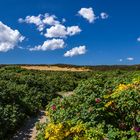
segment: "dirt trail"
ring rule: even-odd
[[[36,140],[37,132],[35,124],[38,122],[42,123],[46,122],[47,118],[46,114],[45,116],[45,111],[40,111],[38,116],[36,117],[32,117],[28,120],[27,121],[23,127],[17,132],[11,140]],[[67,97],[72,95],[74,93],[72,92],[60,92],[59,94],[63,97]]]
[[[73,91],[68,91],[70,92],[58,92],[58,95],[61,95],[63,98],[66,97],[73,95]]]
[[[45,113],[44,111],[40,111],[38,116],[36,117],[31,117],[25,124],[14,136],[11,140],[35,140],[36,136],[37,136],[37,132],[35,124],[38,122],[44,123],[45,121],[46,123],[47,116],[46,118]]]

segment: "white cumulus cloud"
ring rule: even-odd
[[[74,26],[66,27],[66,26],[62,24],[67,20],[63,18],[61,22],[56,19],[58,18],[54,15],[51,15],[47,13],[43,14],[45,15],[41,14],[40,14],[36,16],[26,16],[25,19],[21,18],[18,19],[19,23],[23,23],[32,24],[36,25],[37,29],[41,32],[41,34],[48,38],[66,38],[68,36],[72,36],[77,34],[81,32],[81,30],[79,26]],[[46,28],[46,33],[43,33],[42,30],[43,32]]]
[[[124,61],[122,60],[124,59],[119,59],[120,62]]]
[[[10,50],[15,48],[20,41],[21,43],[24,39],[24,37],[22,36],[18,30],[14,30],[9,27],[8,26],[4,24],[0,21],[0,52],[6,52]]]
[[[72,57],[77,55],[81,55],[86,53],[86,46],[80,46],[78,47],[72,48],[72,49],[68,51],[63,55],[66,57]]]
[[[138,36],[137,41],[140,42],[140,37],[139,38]]]
[[[107,19],[109,16],[107,13],[103,12],[100,14],[102,20],[103,19]]]
[[[18,19],[19,23],[23,23],[32,24],[36,25],[38,30],[41,31],[43,31],[46,25],[51,25],[49,26],[55,25],[61,23],[56,19],[58,18],[54,15],[50,15],[47,13],[43,14],[45,15],[40,14],[37,16],[26,16],[25,19],[21,18]]]
[[[80,30],[79,26],[77,26],[65,27],[64,25],[58,24],[56,25],[51,27],[47,29],[45,34],[44,35],[48,38],[54,38],[52,37],[59,38],[64,38],[68,36],[72,36],[77,34],[81,32],[81,28]]]
[[[25,19],[19,18],[18,22],[19,20],[19,23],[25,23],[23,22],[30,24],[35,24],[36,25],[38,30],[41,31],[45,28],[44,27],[43,23],[41,19],[42,15],[40,14],[37,16],[26,16],[26,18]]]
[[[58,18],[54,15],[50,15],[47,13],[46,13],[43,20],[42,20],[44,24],[51,25],[55,25],[61,23],[56,19]]]
[[[28,49],[31,51],[41,51],[39,50],[43,51],[52,50],[61,49],[65,47],[65,43],[64,43],[63,39],[51,39],[53,40],[48,40],[43,43],[43,45],[36,46],[33,48]]]
[[[46,34],[44,34],[45,36],[49,38],[56,37],[60,37],[61,38],[66,37],[67,33],[66,28],[64,25],[59,24],[54,26],[53,26],[49,28],[46,30]]]
[[[91,7],[89,8],[81,8],[79,12],[78,10],[78,14],[84,18],[90,22],[88,23],[93,23],[96,19],[95,13],[94,12],[92,8]]]
[[[30,24],[34,24],[38,26],[38,25],[42,24],[41,17],[41,15],[37,15],[39,16],[26,16],[26,18],[25,19],[19,18],[19,20],[18,20],[20,23],[25,22]]]
[[[72,27],[67,27],[67,35],[72,36],[81,32],[82,30],[78,27],[80,26],[70,26]]]
[[[135,59],[133,57],[132,57],[125,58],[129,61],[133,61]]]

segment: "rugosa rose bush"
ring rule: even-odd
[[[47,137],[43,138],[47,140],[51,140],[52,131],[57,132],[57,140],[61,135],[60,139],[68,139],[87,140],[91,139],[96,140],[120,140],[118,139],[127,140],[131,139],[138,140],[140,136],[140,84],[139,80],[127,80],[121,84],[120,80],[117,81],[112,78],[112,82],[108,82],[108,79],[101,76],[100,79],[92,79],[82,82],[76,89],[73,95],[69,97],[63,98],[58,98],[53,100],[47,107],[48,116],[50,119],[50,123],[45,125],[43,133],[46,135],[46,129],[47,131]],[[78,121],[85,127],[77,134],[76,132],[72,133],[70,132],[71,128],[78,126]],[[51,122],[54,126],[61,125],[63,129],[60,133],[56,130],[49,129]],[[56,110],[52,109],[52,105],[56,105]],[[68,122],[73,125],[67,125]],[[56,135],[54,132],[53,134],[54,138]],[[64,135],[68,133],[70,135]],[[115,82],[115,87],[113,87]]]

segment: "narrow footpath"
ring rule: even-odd
[[[36,127],[36,123],[38,122],[42,123],[46,122],[47,116],[45,114],[45,110],[44,112],[43,110],[39,112],[38,116],[34,117],[32,117],[28,120],[27,121],[26,123],[25,121],[25,125],[19,129],[19,131],[15,134],[11,140],[36,140],[37,132]],[[66,97],[71,96],[73,93],[74,92],[61,92],[57,94],[61,95],[63,98]]]
[[[47,116],[45,115],[45,111],[40,111],[38,115],[39,116],[33,117],[32,117],[28,120],[27,121],[23,127],[21,128],[20,129],[14,136],[11,140],[35,140],[37,135],[36,124],[37,122],[41,122],[42,123],[46,122]]]

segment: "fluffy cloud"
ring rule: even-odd
[[[107,19],[109,16],[107,13],[103,12],[100,14],[102,20],[103,19]]]
[[[42,14],[41,16],[41,14],[37,16],[26,16],[26,18],[25,19],[19,18],[18,22],[19,20],[19,23],[25,23],[23,22],[30,24],[35,24],[36,25],[38,30],[41,31],[44,29],[44,25],[41,19]]]
[[[138,36],[137,41],[140,42],[140,37],[139,38]]]
[[[47,13],[43,15],[41,14],[40,14],[37,16],[26,16],[25,19],[21,18],[18,19],[19,23],[24,23],[24,22],[28,24],[35,24],[36,25],[38,30],[41,31],[43,31],[46,25],[51,25],[49,26],[55,25],[61,23],[56,19],[58,18],[54,15],[50,15]]]
[[[125,58],[129,61],[133,61],[135,59],[131,57],[127,57],[129,58]]]
[[[18,19],[19,23],[21,23],[34,24],[41,33],[41,35],[43,35],[47,38],[51,38],[50,40],[44,41],[45,42],[41,45],[36,46],[32,48],[29,48],[30,51],[37,51],[41,50],[43,51],[50,50],[61,49],[65,47],[65,43],[63,39],[61,38],[66,38],[66,37],[75,35],[81,32],[82,31],[79,26],[67,26],[63,25],[66,21],[67,20],[63,18],[61,21],[58,21],[56,16],[54,15],[50,15],[47,13],[45,14],[40,14],[36,16],[26,16],[25,19],[21,18]],[[46,29],[46,33],[45,31]]]
[[[46,32],[45,36],[49,38],[56,37],[60,37],[61,38],[66,37],[67,34],[66,27],[62,25],[58,24],[58,25],[53,26],[47,29]]]
[[[64,38],[68,36],[72,36],[77,34],[81,32],[81,29],[77,26],[65,27],[64,25],[58,24],[56,25],[51,27],[46,30],[46,34],[43,34],[48,38],[54,38],[52,37],[59,38]]]
[[[51,15],[51,16],[47,13],[46,13],[43,20],[42,20],[44,24],[51,25],[55,25],[61,23],[56,19],[58,18],[54,15]]]
[[[78,27],[80,26],[70,26],[72,27],[67,27],[67,35],[72,36],[81,32],[82,30]]]
[[[18,43],[23,41],[24,39],[24,38],[20,33],[18,30],[14,30],[9,27],[8,26],[4,24],[0,21],[0,52],[6,52],[10,50],[15,48]]]
[[[119,59],[120,62],[124,61],[122,60],[124,59]]]
[[[45,37],[50,38],[64,38],[68,36],[72,36],[77,34],[81,32],[81,28],[80,30],[79,26],[73,26],[67,27],[61,24],[62,23],[58,21],[56,16],[54,15],[50,15],[47,13],[43,15],[41,14],[40,14],[37,16],[26,16],[26,18],[25,19],[21,18],[18,19],[19,23],[24,23],[24,22],[29,24],[33,24],[37,26],[37,28],[41,33],[42,34],[44,33],[42,32],[46,27],[46,26],[50,26],[52,27],[47,27],[46,31],[46,33],[44,35]],[[63,24],[66,21],[63,17],[62,22]]]
[[[36,46],[33,48],[28,49],[31,51],[39,51],[39,50],[43,51],[52,50],[61,49],[65,47],[65,43],[64,43],[63,39],[51,39],[53,40],[48,40],[43,43],[43,45]]]
[[[78,47],[72,48],[72,49],[68,51],[63,55],[66,57],[72,57],[77,55],[81,55],[86,53],[86,46],[80,46]]]
[[[24,19],[21,18],[18,20],[20,23],[25,22],[29,24],[35,24],[36,26],[40,26],[38,25],[42,24],[41,17],[41,15],[37,15],[39,16],[28,16]]]
[[[81,8],[79,12],[78,10],[78,14],[87,20],[91,23],[95,21],[96,19],[95,13],[94,12],[92,8],[91,7],[89,8]]]

